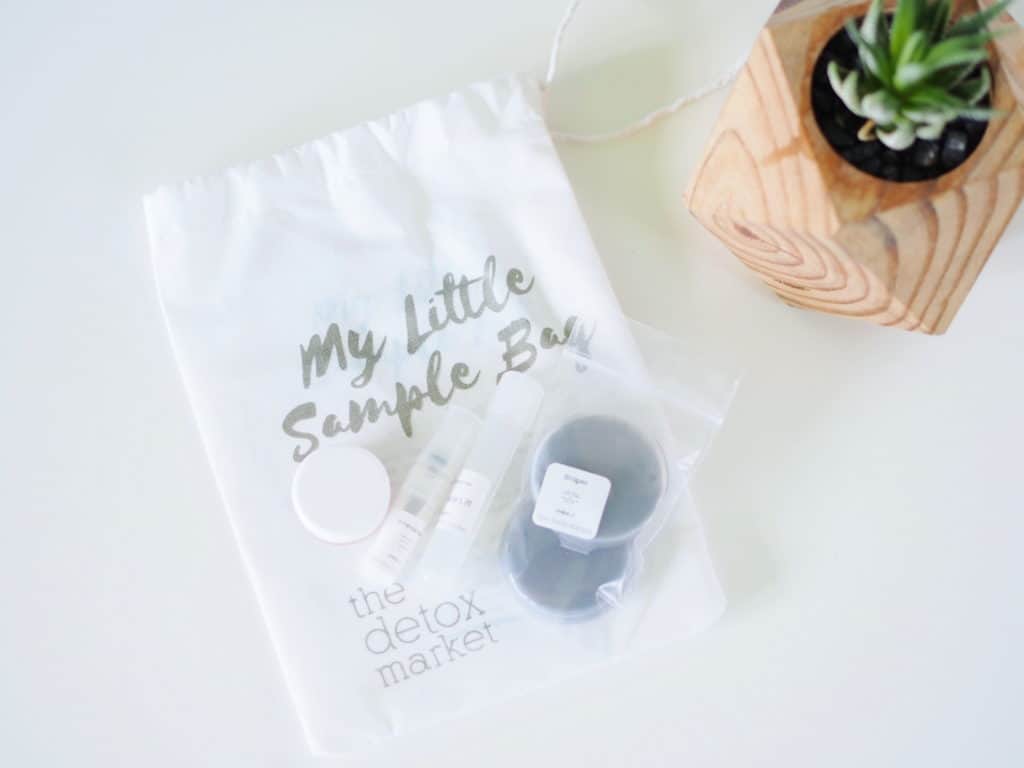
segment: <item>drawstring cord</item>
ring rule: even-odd
[[[646,114],[637,120],[619,129],[602,133],[584,134],[550,131],[553,138],[561,142],[584,144],[596,144],[631,137],[654,125],[688,105],[724,88],[735,80],[743,66],[744,60],[742,60],[718,79],[678,98],[671,102]],[[556,31],[550,54],[547,71],[542,85],[546,107],[548,93],[556,75],[562,46],[567,30],[584,0],[571,0]]]

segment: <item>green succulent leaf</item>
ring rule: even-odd
[[[860,90],[860,72],[856,70],[844,72],[837,62],[832,61],[828,66],[828,77],[835,93],[854,114],[864,117],[861,101]]]
[[[929,85],[921,87],[908,97],[907,102],[909,107],[931,108],[936,107],[944,107],[956,111],[968,108],[970,105],[964,100],[941,88]]]
[[[857,50],[858,64],[852,70],[832,61],[827,68],[831,88],[853,113],[867,120],[873,130],[862,133],[863,140],[875,137],[894,150],[906,149],[917,139],[938,139],[953,119],[989,120],[1001,114],[982,105],[992,91],[992,73],[988,65],[991,41],[1002,31],[990,29],[988,25],[1002,14],[1013,0],[998,0],[990,8],[954,20],[955,0],[897,0],[889,23],[884,0],[872,0],[862,22],[847,21],[846,29]]]
[[[983,67],[977,77],[964,81],[956,86],[950,91],[956,96],[962,99],[972,106],[976,105],[980,102],[989,94],[992,84],[992,80],[991,75],[987,67]]]
[[[940,122],[944,124],[956,118],[959,113],[955,110],[951,110],[946,107],[940,106],[920,107],[907,107],[902,112],[903,116],[915,123],[932,125]]]
[[[914,124],[909,120],[902,120],[890,128],[876,128],[876,134],[881,142],[894,151],[901,151],[907,149],[912,145],[916,138],[916,130]]]
[[[978,121],[989,121],[996,118],[1005,117],[1005,112],[991,108],[972,107],[962,110],[959,114],[959,116]]]
[[[948,26],[952,8],[952,0],[939,0],[929,7],[929,13],[930,17],[927,26],[927,33],[930,42],[935,43],[942,39],[945,35]]]
[[[925,64],[920,62],[912,62],[898,68],[895,74],[893,85],[896,90],[900,92],[906,92],[914,88],[925,81],[933,74],[933,70]]]
[[[923,9],[921,0],[902,0],[896,8],[893,18],[890,40],[890,51],[893,58],[898,60],[905,45],[918,26]]]
[[[925,140],[936,140],[940,138],[948,123],[943,120],[932,123],[919,123],[916,128],[916,137]]]
[[[892,124],[899,114],[901,105],[898,99],[890,92],[882,90],[865,95],[861,102],[864,117],[873,120],[879,125],[887,125]]]
[[[887,49],[866,39],[852,22],[847,26],[848,32],[857,46],[860,60],[868,72],[886,84],[890,84],[892,77],[892,67]]]
[[[950,37],[975,34],[985,31],[990,23],[1000,16],[1012,4],[1013,0],[1001,0],[994,5],[973,15],[963,17],[950,27],[946,36]]]
[[[970,72],[978,64],[988,60],[988,51],[983,45],[979,46],[975,44],[968,38],[946,40],[930,49],[922,59],[909,61],[897,67],[893,77],[893,86],[899,91],[906,92],[929,80],[939,72],[953,68],[959,68],[956,74],[960,76]]]
[[[988,33],[945,39],[930,49],[922,62],[936,70],[942,69],[962,64],[975,64],[988,59],[989,53],[986,46],[991,37]]]
[[[829,62],[826,70],[828,78],[833,89],[838,95],[841,90],[844,80],[851,70],[846,70],[836,61],[834,60]]]
[[[915,30],[908,38],[906,42],[896,54],[896,64],[895,69],[898,74],[900,68],[908,64],[921,61],[927,53],[929,40],[928,33],[922,30]]]
[[[977,65],[970,64],[968,65],[962,65],[956,68],[943,70],[936,73],[930,79],[929,83],[950,91],[976,73],[978,69]]]
[[[873,0],[871,4],[861,26],[860,31],[861,35],[865,41],[874,45],[887,45],[885,38],[887,34],[886,22],[884,14],[884,0]]]

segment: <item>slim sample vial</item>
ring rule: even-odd
[[[425,578],[442,583],[452,581],[467,559],[497,489],[521,441],[532,425],[544,396],[543,387],[533,379],[523,374],[507,374],[498,385],[487,411],[483,425],[468,454],[441,512],[437,525],[420,563],[420,571]]]
[[[416,459],[391,506],[391,510],[366,555],[363,569],[367,577],[378,583],[386,583],[400,579],[410,566],[449,492],[451,484],[463,461],[479,425],[479,419],[471,412],[457,406],[449,406],[449,411],[440,428]]]

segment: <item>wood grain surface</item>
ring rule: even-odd
[[[930,182],[886,182],[856,169],[831,148],[818,127],[811,106],[811,74],[819,53],[847,18],[863,15],[866,2],[836,7],[825,5],[817,14],[775,17],[762,32],[723,110],[687,195],[692,213],[788,304],[927,333],[943,333],[949,326],[1024,195],[1024,32],[1006,15],[1003,22],[1016,28],[993,44],[994,106],[1005,114],[992,122],[978,148],[961,167]]]

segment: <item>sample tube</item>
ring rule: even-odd
[[[455,475],[461,465],[479,425],[479,419],[471,412],[457,406],[449,406],[449,411],[440,428],[416,459],[392,504],[391,510],[366,555],[363,569],[366,576],[376,583],[386,583],[400,579],[409,567],[448,493]]]
[[[452,581],[467,559],[494,495],[522,439],[532,425],[544,395],[543,388],[533,379],[523,374],[511,373],[502,378],[491,401],[482,427],[451,490],[420,563],[420,573],[426,578],[443,584]]]

